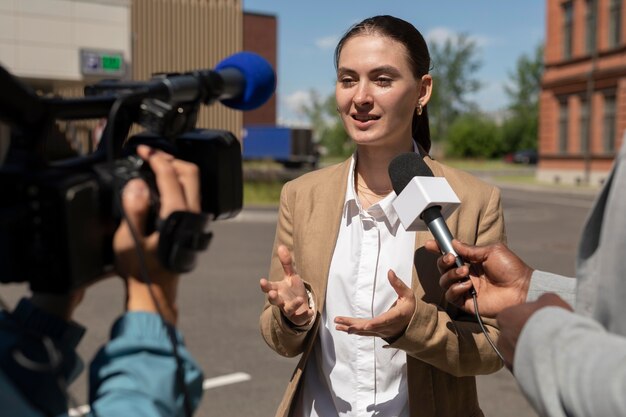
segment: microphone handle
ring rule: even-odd
[[[439,246],[442,254],[452,253],[455,257],[455,263],[458,268],[466,264],[461,257],[454,251],[452,244],[453,237],[440,212],[441,208],[440,206],[434,206],[425,210],[422,214],[422,218],[433,235]],[[475,288],[472,286],[470,290],[471,296],[476,294]],[[469,276],[466,276],[463,281],[469,280]]]

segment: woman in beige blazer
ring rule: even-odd
[[[504,223],[499,191],[466,173],[442,165],[429,157],[430,139],[426,107],[432,91],[429,53],[423,37],[409,22],[390,16],[375,16],[352,27],[340,41],[335,52],[337,109],[347,132],[356,145],[355,155],[345,162],[306,174],[286,184],[282,190],[279,217],[269,279],[261,279],[260,287],[268,296],[260,321],[262,336],[272,349],[286,357],[302,355],[277,412],[277,416],[480,416],[474,375],[495,372],[502,365],[474,318],[447,304],[438,283],[437,256],[427,252],[422,245],[433,236],[426,232],[408,232],[403,229],[390,203],[395,197],[387,170],[390,161],[400,153],[419,152],[435,175],[445,177],[461,201],[461,205],[446,221],[453,235],[461,240],[481,245],[505,240]],[[493,340],[499,334],[493,322],[485,320],[487,330]]]

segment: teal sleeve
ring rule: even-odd
[[[97,354],[90,366],[90,400],[92,415],[100,417],[130,415],[138,417],[143,416],[184,416],[183,391],[176,378],[177,366],[168,334],[168,330],[174,330],[176,337],[177,348],[184,374],[185,383],[192,408],[196,408],[201,398],[203,377],[200,369],[184,346],[182,335],[173,329],[168,329],[156,313],[130,312],[121,317],[113,326],[110,340]]]

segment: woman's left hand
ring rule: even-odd
[[[401,336],[410,322],[416,307],[416,301],[415,296],[410,287],[406,286],[402,280],[398,278],[394,271],[389,270],[387,278],[399,297],[389,310],[378,316],[369,319],[345,317],[336,317],[335,320],[337,330],[364,336],[376,336],[388,340],[394,340]]]

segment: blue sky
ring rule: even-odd
[[[506,98],[503,87],[507,82],[519,56],[532,53],[545,37],[545,0],[506,1],[500,0],[438,0],[434,1],[412,0],[243,0],[243,10],[276,15],[278,20],[278,81],[277,94],[279,123],[304,122],[304,118],[297,111],[298,106],[307,100],[310,89],[315,89],[324,97],[333,93],[335,80],[333,54],[336,43],[349,26],[367,17],[379,14],[389,14],[400,17],[414,24],[429,42],[440,41],[455,33],[467,33],[476,41],[482,66],[476,75],[483,83],[483,89],[473,98],[484,111],[495,111],[506,106]]]

